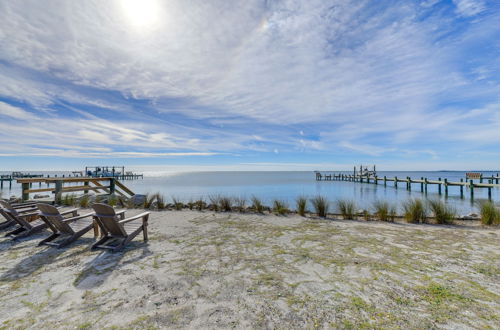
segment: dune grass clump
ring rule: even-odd
[[[480,209],[481,223],[484,225],[499,225],[500,223],[500,210],[496,208],[494,204],[492,202],[488,201],[480,204]]]
[[[329,207],[329,203],[327,199],[325,197],[321,196],[318,195],[311,200],[312,203],[316,214],[320,217],[321,217],[325,218],[327,215]]]
[[[403,203],[404,217],[408,223],[425,223],[427,215],[427,211],[424,203],[419,199],[410,199]]]
[[[232,210],[232,200],[231,198],[226,196],[223,196],[219,198],[219,207],[221,211],[226,212],[231,212]]]
[[[67,206],[74,206],[76,203],[76,195],[72,193],[73,194],[66,194],[62,200],[62,205]]]
[[[284,201],[275,199],[273,202],[273,207],[272,209],[275,214],[280,215],[284,215],[288,213],[288,209],[287,205]]]
[[[235,199],[234,197],[234,202],[236,210],[242,213],[245,212],[246,203],[246,199],[243,197],[236,197]]]
[[[153,194],[154,195],[148,194],[146,194],[143,205],[144,210],[145,209],[150,209],[154,201],[156,196]]]
[[[118,203],[118,199],[116,195],[112,194],[110,195],[109,196],[107,202],[108,205],[113,207],[117,205]]]
[[[159,193],[157,193],[155,194],[156,204],[156,208],[159,210],[163,210],[165,209],[167,205],[165,201],[165,197]]]
[[[395,206],[389,204],[388,202],[384,201],[375,201],[373,204],[374,214],[377,219],[381,221],[383,221],[394,222],[396,215],[396,210]]]
[[[355,204],[353,201],[349,200],[337,200],[337,206],[338,210],[343,218],[344,219],[354,219],[355,213]]]
[[[220,208],[219,208],[221,196],[219,195],[209,195],[209,198],[211,205],[213,211],[218,212]]]
[[[201,211],[202,211],[205,205],[204,199],[202,198],[198,199],[195,203],[195,206],[196,210]]]
[[[90,205],[90,196],[86,194],[79,199],[78,203],[79,207],[84,208],[88,208]]]
[[[435,218],[436,224],[449,224],[453,223],[453,222],[456,217],[456,211],[455,209],[439,200],[429,200],[428,202],[429,208]]]
[[[185,206],[184,205],[176,196],[172,196],[172,201],[174,209],[178,211],[183,210],[181,209]]]
[[[263,213],[264,211],[264,206],[259,198],[255,196],[254,195],[251,199],[252,204],[252,208],[255,212],[259,213]]]
[[[305,216],[307,204],[307,198],[303,196],[299,196],[296,200],[296,207],[297,213],[301,216]]]

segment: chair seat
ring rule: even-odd
[[[44,221],[40,219],[36,219],[36,220],[31,221],[28,223],[34,227],[36,227],[40,225],[44,225],[44,226],[46,225]]]
[[[89,225],[93,225],[93,220],[89,218],[83,218],[85,219],[80,219],[73,222],[70,222],[69,225],[73,231],[74,230],[76,232],[81,230],[89,226]]]

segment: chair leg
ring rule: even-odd
[[[47,238],[39,242],[39,246],[43,245],[48,242],[52,241],[61,235],[57,233],[54,233]]]
[[[17,235],[22,232],[27,230],[27,229],[23,227],[20,227],[12,231],[7,233],[6,235],[5,233],[5,237],[13,236]]]
[[[71,236],[59,244],[58,248],[61,248],[73,242],[87,232],[93,228],[93,224],[75,233]]]
[[[0,225],[0,230],[2,230],[11,226],[14,225],[15,222],[13,221],[7,221],[1,224]]]
[[[148,240],[147,226],[145,223],[143,226],[143,238],[146,243]]]
[[[105,235],[107,236],[103,236],[102,238],[92,245],[91,249],[95,249],[96,248],[100,245],[101,245],[111,238],[112,237]]]

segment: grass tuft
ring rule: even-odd
[[[315,213],[320,217],[321,217],[325,218],[327,215],[329,207],[329,203],[327,199],[324,197],[319,195],[315,197],[311,200],[311,201],[315,210]]]
[[[158,192],[158,193],[155,194],[156,202],[156,206],[158,210],[164,210],[166,207],[167,206],[165,201],[165,197]]]
[[[427,211],[424,203],[419,199],[410,199],[403,203],[404,215],[405,218],[408,223],[423,223],[426,221]]]
[[[155,194],[151,195],[150,194],[146,194],[143,205],[144,209],[150,209],[154,201],[156,196]]]
[[[219,202],[220,210],[224,212],[231,212],[232,210],[232,199],[229,197],[223,196],[219,198]]]
[[[87,193],[80,198],[78,203],[80,208],[88,208],[90,205],[90,197]]]
[[[288,210],[287,205],[284,201],[275,199],[273,202],[273,212],[276,214],[280,215],[284,215],[288,213]]]
[[[481,223],[484,225],[496,225],[500,224],[500,210],[496,208],[494,204],[492,202],[488,201],[486,202],[482,202],[480,205],[480,209]]]
[[[299,196],[296,200],[296,207],[297,213],[301,216],[305,216],[307,204],[307,198],[303,196]]]
[[[172,200],[174,209],[178,211],[182,210],[182,209],[184,206],[184,204],[180,201],[178,197],[174,196],[172,196]]]
[[[220,195],[209,195],[209,199],[211,204],[211,207],[213,211],[218,212],[219,210],[219,205],[221,197]]]
[[[375,216],[381,221],[386,221],[393,222],[396,215],[396,210],[395,206],[389,204],[388,202],[384,201],[375,201],[373,205],[374,213]]]
[[[455,209],[439,200],[429,200],[428,203],[430,210],[433,214],[437,224],[452,224],[456,216],[456,211]]]
[[[246,203],[246,199],[243,197],[236,197],[238,198],[234,198],[234,203],[237,210],[242,213],[245,212]]]
[[[108,205],[113,207],[117,205],[118,201],[118,199],[116,195],[112,194],[110,195],[109,196],[107,202]]]
[[[337,203],[336,203],[338,210],[344,219],[354,219],[355,211],[355,204],[353,201],[349,200],[337,200]]]
[[[255,196],[254,195],[251,199],[252,203],[252,208],[255,212],[259,213],[263,213],[264,211],[264,206],[259,198]]]
[[[196,210],[201,211],[204,209],[205,205],[204,199],[203,198],[199,198],[195,203]]]

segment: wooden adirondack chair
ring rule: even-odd
[[[102,238],[91,247],[96,248],[109,249],[113,251],[120,251],[136,236],[142,231],[143,233],[144,241],[148,241],[147,228],[148,220],[150,212],[145,212],[135,216],[128,218],[122,220],[111,206],[97,203],[92,206],[95,212],[95,218],[101,228],[102,234]],[[130,223],[135,220],[142,220],[142,223]]]
[[[48,226],[39,216],[40,214],[37,209],[30,211],[32,212],[20,213],[6,201],[0,201],[0,205],[11,220],[15,221],[18,226],[16,229],[10,232],[5,235],[6,237],[10,237],[15,240],[20,238],[25,237],[44,229]],[[77,209],[72,209],[61,213],[62,215],[73,214],[73,216],[77,216]]]
[[[54,233],[47,238],[41,241],[38,245],[47,245],[54,246],[58,248],[61,248],[73,242],[84,234],[94,228],[94,221],[91,217],[95,214],[94,212],[65,219],[56,207],[42,203],[37,204],[40,211],[40,217]],[[64,238],[55,242],[53,241],[58,238]]]
[[[33,212],[37,210],[36,206],[32,203],[28,203],[16,204],[9,203],[12,208],[16,209],[18,213],[26,213]],[[11,218],[9,214],[5,211],[4,210],[2,205],[0,205],[0,215],[5,218],[5,221],[0,223],[0,230],[2,230],[12,226],[17,222]],[[8,202],[4,200],[1,201],[4,201],[8,203]]]

